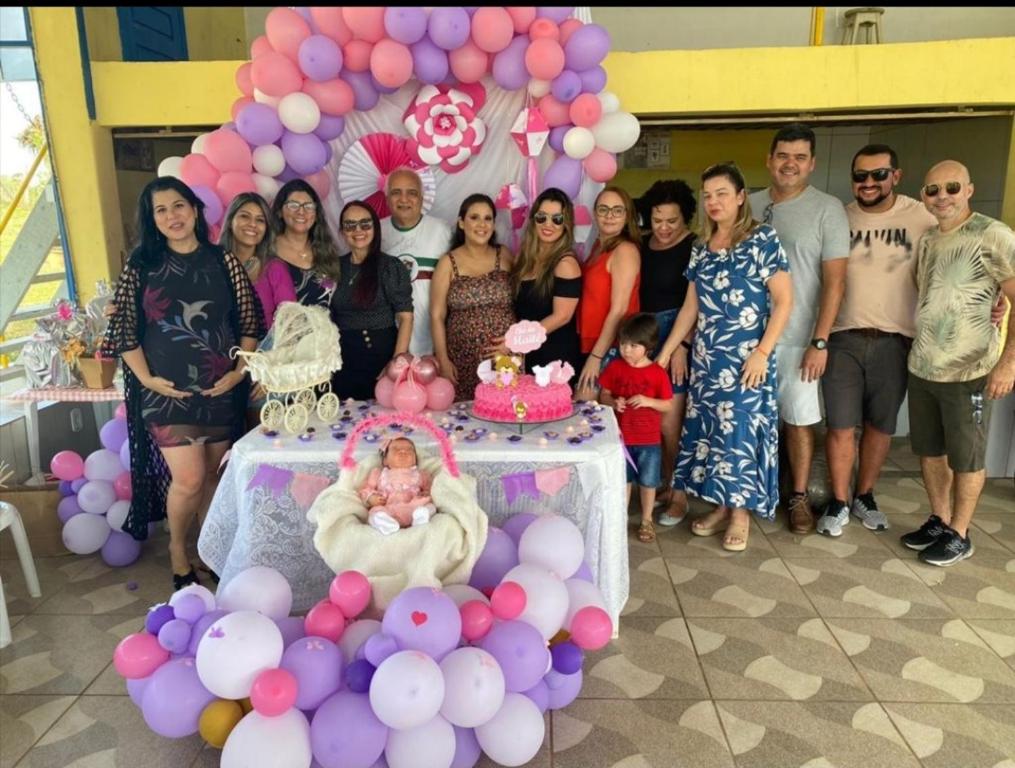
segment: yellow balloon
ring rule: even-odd
[[[243,717],[244,713],[243,709],[237,701],[220,699],[207,705],[200,716],[199,723],[199,732],[202,738],[211,746],[222,749],[230,733]]]
[[[243,713],[247,714],[253,710],[253,707],[249,697],[236,701],[242,708]]]
[[[567,630],[561,629],[550,639],[549,644],[552,647],[559,643],[564,642],[570,639],[570,634]]]

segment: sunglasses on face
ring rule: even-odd
[[[354,220],[349,220],[342,222],[342,230],[348,232],[353,232],[358,228],[362,231],[370,231],[373,227],[373,223],[371,219]]]
[[[926,185],[923,190],[924,194],[928,197],[933,198],[943,191],[949,195],[956,195],[962,190],[962,183],[957,181],[948,181],[944,185],[934,184]]]
[[[297,213],[302,209],[305,213],[310,213],[316,211],[316,204],[311,201],[301,203],[296,201],[289,201],[284,204],[287,210],[293,213]]]
[[[564,222],[564,215],[560,213],[550,214],[543,212],[538,212],[533,216],[533,220],[538,224],[545,224],[549,219],[556,226],[562,226]]]
[[[613,217],[623,217],[626,213],[626,206],[615,206],[611,207],[603,205],[595,207],[595,211],[597,215],[604,218]]]
[[[892,173],[893,169],[884,167],[871,170],[856,170],[852,171],[852,179],[854,183],[864,183],[870,176],[877,182],[883,182],[889,178]]]

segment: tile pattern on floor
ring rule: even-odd
[[[898,535],[921,525],[928,507],[923,486],[911,470],[912,456],[894,454],[877,490],[892,527],[878,534],[851,523],[839,539],[789,534],[782,510],[775,522],[753,521],[747,553],[725,553],[717,537],[692,537],[686,523],[671,530],[659,528],[657,542],[643,545],[630,535],[631,592],[621,620],[620,638],[586,657],[584,686],[576,703],[546,716],[547,737],[531,768],[955,768],[1015,768],[1015,495],[1010,481],[989,481],[973,527],[976,555],[948,570],[924,566],[898,542]],[[44,596],[29,598],[17,560],[0,560],[13,628],[13,643],[0,654],[0,768],[147,766],[210,768],[219,764],[220,753],[194,736],[173,741],[151,733],[110,662],[115,643],[141,626],[147,607],[168,597],[168,560],[162,535],[146,545],[142,560],[126,569],[109,569],[98,556],[36,558]],[[695,501],[694,516],[708,510]]]

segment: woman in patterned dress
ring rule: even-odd
[[[772,353],[788,319],[793,300],[786,256],[773,228],[753,220],[741,171],[731,162],[708,167],[702,176],[702,202],[705,210],[701,238],[694,248],[687,271],[689,285],[685,302],[657,360],[662,367],[684,368],[687,349],[679,343],[697,322],[685,422],[672,486],[718,505],[711,513],[692,524],[692,534],[710,537],[724,529],[723,548],[734,552],[746,549],[750,524],[749,510],[766,519],[773,519],[778,501],[778,434],[776,365]]]
[[[509,273],[512,263],[510,251],[496,243],[494,201],[485,194],[472,194],[462,202],[449,253],[441,257],[435,269],[431,284],[430,304],[431,326],[435,355],[438,359],[441,375],[454,383],[456,401],[472,400],[478,380],[477,369],[481,361],[493,353],[510,325],[514,323],[513,294]]]

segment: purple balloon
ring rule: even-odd
[[[517,546],[510,536],[501,529],[492,526],[488,528],[487,542],[474,567],[469,581],[469,585],[482,591],[487,588],[491,589],[499,585],[505,574],[519,563]]]
[[[297,640],[306,637],[305,624],[305,620],[300,617],[288,617],[275,620],[276,625],[278,626],[283,638],[283,647],[287,648]]]
[[[89,481],[86,478],[82,477],[71,481],[71,488],[74,493],[78,493],[83,486]]]
[[[204,204],[204,214],[206,219],[209,223],[221,221],[223,213],[223,208],[222,203],[215,191],[204,185],[196,185],[191,188],[194,193]]]
[[[168,661],[154,672],[142,698],[142,712],[147,725],[159,735],[169,738],[180,738],[197,733],[201,713],[206,706],[217,698],[202,685],[198,676],[194,658],[188,656]]]
[[[531,77],[525,65],[525,54],[530,42],[528,36],[520,36],[514,38],[506,48],[494,55],[491,70],[494,81],[503,89],[514,91],[526,86]]]
[[[356,768],[362,766],[372,766],[382,754],[388,738],[389,728],[379,721],[373,712],[367,695],[341,691],[328,698],[318,709],[313,718],[310,728],[311,745],[314,758],[324,768]]]
[[[414,74],[420,82],[433,85],[443,82],[449,73],[449,60],[446,52],[435,44],[428,38],[424,38],[410,46],[414,64]]]
[[[603,60],[609,51],[610,43],[610,37],[607,31],[601,26],[597,24],[587,24],[578,28],[572,33],[564,47],[566,67],[572,70],[581,72],[597,65]]]
[[[573,11],[573,7],[537,7],[537,18],[548,18],[558,25],[570,17]]]
[[[130,470],[130,446],[129,439],[122,444],[119,453],[121,464],[125,470]]]
[[[241,109],[237,116],[237,127],[239,135],[252,145],[257,146],[265,145],[277,142],[283,135],[285,130],[274,107],[257,102],[248,104]]]
[[[147,632],[154,635],[158,634],[162,626],[169,621],[175,619],[175,612],[174,607],[167,604],[163,604],[149,610],[145,620],[145,628]]]
[[[301,174],[297,172],[287,164],[283,170],[276,178],[283,184],[294,179],[302,178]]]
[[[502,530],[509,535],[517,546],[520,540],[522,534],[527,528],[530,525],[538,519],[538,515],[531,513],[519,513],[509,518],[503,525]]]
[[[384,14],[384,26],[388,36],[400,43],[407,45],[414,44],[423,38],[427,32],[428,21],[426,12],[421,7],[387,7]]]
[[[320,121],[317,128],[312,133],[323,141],[328,142],[339,137],[343,132],[345,125],[344,117],[322,113]]]
[[[383,632],[379,632],[369,637],[363,645],[364,654],[364,658],[368,661],[375,667],[379,667],[383,661],[400,650],[397,642],[394,637],[389,636]]]
[[[564,103],[569,103],[581,92],[582,86],[582,81],[580,76],[576,73],[566,69],[551,82],[551,93],[555,98]]]
[[[552,149],[559,153],[564,153],[563,140],[566,133],[574,127],[571,123],[559,126],[550,129],[548,141]]]
[[[568,641],[564,641],[556,644],[550,648],[551,653],[553,669],[564,675],[569,675],[581,670],[584,656],[582,650],[572,642]]]
[[[57,511],[58,517],[61,523],[65,523],[72,517],[83,512],[78,504],[76,495],[71,495],[62,499],[58,504]]]
[[[371,73],[370,78],[371,84],[379,94],[389,94],[397,92],[400,88],[394,87],[385,86],[378,82],[376,78]]]
[[[420,650],[439,662],[448,653],[456,648],[461,635],[461,616],[455,602],[447,594],[429,587],[415,587],[403,591],[389,604],[382,621],[382,632],[396,640],[400,650]],[[378,636],[374,635],[367,641],[367,645]]]
[[[428,31],[430,39],[439,47],[449,51],[462,47],[469,39],[471,31],[469,14],[461,7],[436,7],[431,12],[428,22]]]
[[[322,142],[325,152],[325,165],[327,165],[331,160],[333,156],[333,149],[329,141]]]
[[[205,634],[211,625],[227,613],[226,610],[216,609],[205,614],[194,623],[189,644],[187,650],[188,654],[196,656],[198,647]]]
[[[581,689],[583,677],[582,670],[570,675],[563,675],[551,669],[544,678],[549,690],[549,709],[553,710],[560,709],[567,706],[574,701]]]
[[[364,693],[368,692],[376,668],[365,659],[357,659],[350,663],[345,672],[346,683],[350,691],[357,693]]]
[[[292,10],[300,14],[314,33],[316,34],[318,30],[308,7],[292,7]]]
[[[590,566],[583,560],[577,571],[570,578],[580,579],[594,584],[594,578]]]
[[[137,707],[141,708],[143,701],[143,695],[151,679],[151,676],[143,678],[126,680],[126,687],[128,694]]]
[[[173,607],[176,618],[184,621],[192,625],[196,623],[207,611],[204,600],[197,594],[188,594],[178,599]]]
[[[165,649],[175,654],[183,654],[188,647],[191,636],[192,628],[190,624],[178,617],[163,624],[158,633],[159,644]]]
[[[71,481],[61,480],[58,484],[58,491],[62,499],[75,494],[72,488]]]
[[[478,761],[481,754],[481,748],[476,737],[474,729],[453,726],[455,734],[456,746],[453,760],[449,768],[473,768]]]
[[[298,49],[298,61],[300,69],[310,79],[317,82],[324,82],[338,77],[343,63],[342,51],[336,42],[326,35],[314,34],[303,40]]]
[[[326,151],[322,142],[312,134],[299,134],[286,130],[281,140],[281,147],[287,164],[296,172],[301,175],[308,175],[316,172],[322,168],[326,161]]]
[[[541,191],[551,187],[555,187],[563,191],[568,197],[575,198],[579,194],[582,176],[582,161],[562,155],[552,163],[543,175],[541,187]]]
[[[298,709],[307,710],[316,709],[341,688],[343,680],[343,663],[342,652],[335,643],[325,638],[316,636],[306,636],[296,641],[284,651],[279,667],[293,674],[298,684],[298,691],[295,705]]]
[[[368,111],[376,105],[379,99],[379,94],[373,85],[371,73],[367,72],[353,72],[345,71],[342,78],[350,85],[354,93],[354,106],[357,111]]]
[[[524,695],[534,702],[540,710],[541,713],[545,713],[549,706],[549,689],[544,680],[541,679],[534,687],[524,692]]]
[[[143,545],[129,534],[119,531],[112,531],[101,549],[101,555],[104,562],[111,567],[122,567],[132,564],[140,557]]]
[[[607,80],[607,73],[603,67],[598,65],[579,73],[582,93],[599,94],[605,87]]]
[[[113,419],[104,424],[100,430],[100,441],[105,448],[115,453],[119,452],[123,444],[127,438],[127,425],[125,420]]]
[[[540,632],[528,623],[514,620],[497,623],[477,645],[491,654],[500,665],[504,674],[506,691],[520,693],[530,689],[541,679],[546,671],[548,653],[545,642]]]

